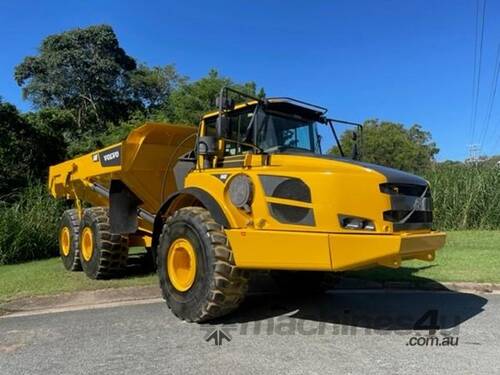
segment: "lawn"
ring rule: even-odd
[[[400,269],[391,269],[383,267],[360,271],[347,273],[347,275],[371,280],[404,281],[424,281],[428,279],[444,282],[456,281],[479,282],[500,282],[500,231],[453,231],[448,233],[445,247],[437,252],[435,261],[431,262],[419,261],[408,261],[403,263]]]
[[[420,261],[405,262],[400,269],[379,268],[348,273],[349,276],[378,280],[411,281],[424,281],[428,279],[442,281],[500,282],[500,231],[463,231],[449,233],[446,246],[438,252],[436,260],[431,263]],[[15,265],[0,266],[0,302],[28,296],[52,294],[65,292],[157,284],[156,274],[142,274],[134,272],[126,278],[111,280],[90,280],[81,272],[69,272],[65,271],[59,259],[55,258]]]
[[[39,295],[55,294],[65,292],[134,286],[153,284],[157,283],[156,274],[147,273],[143,274],[136,272],[129,276],[120,279],[106,280],[92,280],[86,277],[83,272],[69,272],[65,270],[59,258],[50,259],[30,262],[16,265],[8,265],[0,266],[0,303],[17,298]]]

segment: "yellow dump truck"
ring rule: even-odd
[[[357,146],[352,158],[344,156],[336,131],[336,120],[329,119],[324,108],[288,98],[255,98],[224,87],[218,97],[218,110],[202,117],[199,127],[181,125],[148,123],[132,131],[123,142],[51,167],[48,181],[51,195],[74,201],[74,208],[65,212],[61,221],[59,236],[61,259],[68,270],[83,270],[89,278],[108,278],[120,274],[127,265],[128,247],[145,246],[154,260],[164,298],[174,314],[187,321],[200,322],[221,316],[235,309],[246,294],[249,270],[270,270],[277,280],[284,280],[289,287],[316,288],[326,272],[357,269],[381,265],[398,268],[405,259],[434,260],[435,252],[445,243],[445,233],[432,231],[432,202],[428,182],[419,177],[400,171],[359,161]],[[318,129],[322,126],[329,128],[342,156],[336,157],[322,153]],[[246,99],[242,104],[234,105],[235,94]],[[356,126],[357,142],[361,139],[361,126]]]

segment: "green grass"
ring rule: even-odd
[[[59,258],[51,258],[51,259],[36,261],[15,265],[8,265],[0,266],[0,303],[17,298],[41,295],[45,295],[77,291],[147,285],[157,283],[156,274],[140,275],[132,276],[120,279],[106,280],[92,280],[86,277],[83,272],[69,272],[65,270]]]
[[[378,268],[369,270],[346,273],[351,276],[375,280],[410,281],[416,282],[432,280],[443,281],[500,282],[500,231],[459,231],[449,232],[446,247],[439,251],[434,262],[413,261],[405,262],[400,269]],[[87,279],[82,272],[66,272],[58,258],[36,261],[15,265],[8,265],[0,266],[0,302],[29,296],[55,294],[65,292],[157,284],[156,274],[130,276],[122,279],[99,281]]]
[[[406,281],[423,282],[429,279],[444,282],[456,281],[479,282],[500,282],[500,231],[450,231],[448,235],[445,247],[437,252],[435,261],[431,262],[417,261],[406,261],[400,269],[378,268],[346,273],[350,276],[379,281]]]

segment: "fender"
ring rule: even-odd
[[[155,217],[153,229],[152,244],[153,255],[156,260],[156,249],[163,226],[163,214],[165,214],[170,206],[178,197],[183,195],[190,196],[201,202],[204,208],[208,210],[216,222],[220,224],[225,228],[231,228],[230,224],[224,212],[216,200],[207,192],[199,188],[193,187],[189,187],[173,193],[169,196],[160,207]]]

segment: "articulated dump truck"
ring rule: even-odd
[[[353,133],[354,151],[352,157],[345,156],[336,132],[338,120],[329,119],[324,108],[288,98],[255,98],[224,87],[218,98],[218,110],[202,117],[199,127],[148,123],[132,131],[123,142],[50,167],[48,184],[52,195],[72,201],[74,207],[63,214],[59,231],[60,253],[64,266],[71,271],[83,270],[88,277],[98,279],[119,276],[126,268],[129,247],[141,246],[147,249],[156,267],[161,289],[168,306],[178,318],[192,322],[202,322],[227,314],[238,307],[246,293],[249,273],[253,270],[268,270],[279,284],[307,291],[317,289],[326,273],[377,266],[398,267],[407,259],[434,260],[436,250],[444,245],[446,234],[432,230],[432,200],[428,182],[422,178],[400,171],[360,161],[357,144],[361,138],[361,125],[344,122],[358,127]],[[331,133],[340,157],[322,153],[319,130],[322,126]],[[234,105],[235,94],[244,97],[245,103]]]

